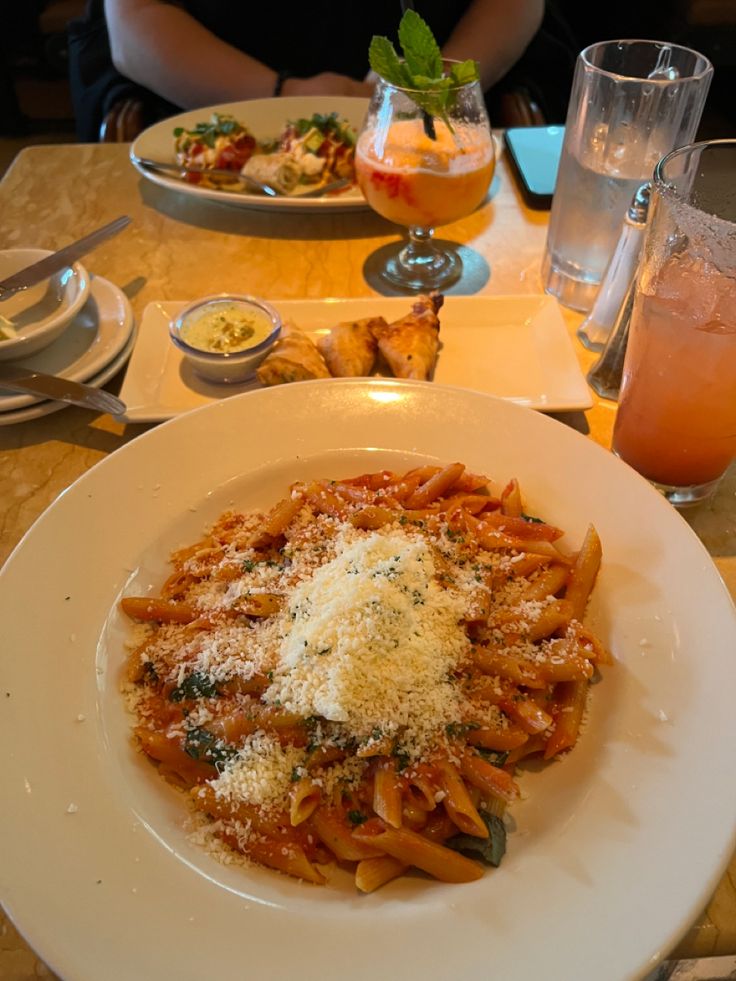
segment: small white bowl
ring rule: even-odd
[[[170,334],[172,341],[197,374],[209,381],[220,383],[237,383],[249,379],[278,339],[281,331],[281,320],[277,311],[265,301],[250,296],[235,294],[219,294],[199,300],[185,308],[170,324]],[[242,337],[242,333],[250,328],[254,330],[251,337]]]
[[[20,359],[36,353],[49,345],[61,335],[87,300],[90,290],[90,276],[81,264],[76,263],[47,279],[0,302],[0,361]],[[52,254],[48,249],[18,249],[0,250],[0,281]]]

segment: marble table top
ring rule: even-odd
[[[276,215],[203,202],[160,188],[141,178],[129,163],[125,145],[60,145],[33,147],[22,151],[0,184],[0,247],[58,248],[125,212],[133,219],[131,227],[84,260],[89,271],[111,280],[125,291],[138,318],[151,300],[189,300],[215,292],[232,291],[285,299],[374,296],[371,256],[396,239],[397,230],[370,211],[347,214]],[[72,407],[38,419],[0,428],[0,563],[4,560],[36,518],[83,472],[150,427],[128,425]],[[441,230],[440,237],[464,244],[467,274],[453,291],[484,295],[531,294],[542,292],[539,269],[549,213],[526,208],[502,156],[489,202],[467,218]],[[736,596],[736,468],[731,469],[713,500],[686,517],[713,557],[732,595]],[[734,859],[705,909],[672,954],[681,957],[736,953],[736,863]],[[0,921],[0,979],[24,979],[51,975],[4,916]],[[597,399],[591,410],[558,414],[559,419],[609,448],[616,404]],[[596,358],[572,339],[584,371]],[[564,310],[565,322],[573,338],[581,316]],[[119,391],[123,370],[106,387]]]

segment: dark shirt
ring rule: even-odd
[[[368,47],[373,34],[383,34],[391,39],[398,49],[397,30],[402,10],[398,0],[371,0],[362,17],[353,4],[324,0],[287,4],[276,10],[268,3],[234,2],[230,0],[186,0],[179,4],[215,35],[273,68],[302,78],[326,71],[337,72],[361,81],[368,71]],[[102,121],[114,103],[123,98],[137,98],[143,103],[146,124],[180,111],[177,107],[121,75],[112,64],[102,0],[90,0],[85,16],[69,25],[70,78],[79,138],[84,141],[97,141]],[[416,9],[430,25],[439,43],[443,44],[471,0],[417,0]]]
[[[247,0],[183,0],[178,5],[187,10],[212,33],[274,69],[305,78],[327,70],[361,80],[369,70],[368,55],[370,40],[376,34],[387,36],[400,51],[397,35],[401,12],[400,0],[371,0],[360,8],[349,0],[315,0],[271,6],[268,2],[252,3]],[[102,121],[115,102],[133,97],[142,103],[144,125],[177,113],[179,108],[121,75],[112,64],[102,0],[90,0],[85,16],[71,23],[69,30],[69,58],[71,87],[79,140],[98,141]],[[503,80],[486,95],[493,121],[497,119],[494,102],[506,89],[524,89],[540,105],[548,122],[563,122],[576,55],[553,3],[548,1],[544,22],[525,54]],[[444,44],[471,0],[416,0],[415,9],[428,23],[440,45]]]

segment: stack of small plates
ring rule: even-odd
[[[25,368],[100,387],[117,373],[130,356],[135,339],[134,332],[135,321],[129,301],[119,288],[104,278],[97,276],[92,278],[90,293],[86,303],[60,337],[45,349],[18,362]],[[8,425],[34,419],[66,407],[65,403],[45,400],[32,396],[13,393],[0,387],[0,425]]]

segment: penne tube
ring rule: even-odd
[[[549,729],[553,723],[553,717],[529,698],[519,696],[513,699],[505,700],[500,703],[502,708],[506,714],[520,725],[526,731],[532,735]]]
[[[375,813],[389,825],[396,828],[401,827],[402,823],[402,792],[401,783],[397,776],[395,764],[391,761],[383,761],[376,766],[374,774],[372,807]]]
[[[482,877],[484,873],[481,865],[440,844],[429,840],[420,834],[405,828],[397,829],[390,828],[375,835],[357,830],[353,836],[365,844],[376,848],[409,866],[414,866],[442,881],[456,883],[473,881]]]
[[[271,616],[279,610],[282,604],[282,597],[278,595],[270,593],[247,593],[238,598],[234,606],[235,610],[239,613],[248,616],[256,618],[263,618]]]
[[[471,655],[474,666],[482,673],[500,677],[528,687],[537,688],[545,688],[546,682],[540,678],[536,669],[532,670],[531,666],[522,662],[517,658],[504,652],[502,648],[487,646],[474,646]]]
[[[396,512],[391,509],[374,505],[369,505],[349,516],[348,520],[354,527],[373,530],[382,527],[395,521],[396,519]]]
[[[186,753],[180,738],[170,738],[163,733],[139,727],[135,732],[141,747],[146,754],[154,760],[165,765],[189,786],[211,778],[215,772],[214,766],[205,762],[196,760]]]
[[[436,765],[440,775],[441,787],[445,794],[442,802],[446,811],[454,823],[463,833],[482,838],[488,838],[488,829],[480,816],[456,767],[447,760],[439,760]]]
[[[465,469],[464,465],[460,463],[455,463],[447,466],[432,475],[413,492],[404,503],[407,508],[424,508],[447,493],[462,475]]]
[[[252,839],[242,846],[235,835],[226,831],[223,836],[230,846],[246,855],[262,865],[317,885],[324,885],[327,881],[324,875],[310,862],[301,846],[291,841]]]
[[[516,749],[521,746],[529,740],[529,735],[524,729],[517,725],[510,724],[504,728],[493,728],[481,726],[469,732],[466,737],[468,744],[493,751],[504,752]]]
[[[355,873],[355,885],[362,893],[369,893],[374,891],[390,881],[404,874],[409,867],[403,862],[388,855],[382,855],[376,857],[363,860],[358,863]]]
[[[544,600],[549,596],[554,596],[567,584],[569,576],[569,568],[561,564],[552,563],[535,577],[524,589],[521,593],[521,597],[526,601]]]
[[[262,548],[271,544],[273,540],[280,536],[303,506],[303,500],[297,496],[291,496],[279,502],[268,514],[262,526],[251,537],[248,541],[248,546],[254,548]]]
[[[143,621],[156,621],[162,623],[178,623],[187,624],[197,619],[199,613],[191,604],[152,597],[126,597],[120,600],[123,612],[132,619]]]
[[[341,861],[357,861],[381,855],[382,849],[358,838],[353,830],[346,825],[344,812],[339,808],[320,805],[313,813],[309,820],[309,825],[323,844]]]
[[[460,771],[471,785],[476,787],[484,793],[499,797],[508,802],[512,802],[518,795],[518,788],[514,780],[508,772],[490,763],[472,751],[466,751],[461,758]]]
[[[521,494],[518,481],[513,477],[503,490],[501,494],[501,510],[505,516],[520,517],[523,511]]]
[[[563,683],[556,688],[557,707],[554,730],[551,734],[547,742],[544,755],[546,760],[574,746],[579,734],[580,727],[585,710],[589,685],[587,681],[573,681]]]
[[[319,805],[321,798],[320,788],[308,777],[303,777],[294,783],[290,790],[289,796],[290,806],[289,814],[291,826],[296,826],[308,819]]]
[[[572,568],[565,597],[571,607],[571,617],[582,622],[587,603],[600,567],[602,551],[599,537],[594,527],[590,524],[582,546]]]
[[[558,600],[545,606],[538,619],[530,627],[527,634],[530,640],[537,641],[549,636],[556,631],[568,625],[572,615],[572,611],[566,600]]]

